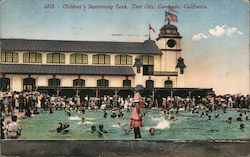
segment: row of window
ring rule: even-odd
[[[36,79],[30,78],[27,78],[23,79],[23,89],[25,90],[34,91],[36,86]],[[8,78],[2,77],[4,78],[0,78],[0,90],[3,91],[9,91],[10,89],[10,79]],[[61,79],[53,78],[48,80],[48,86],[51,87],[56,87],[60,86]],[[97,87],[109,87],[109,80],[104,79],[101,79],[97,80]],[[76,87],[85,87],[85,80],[81,79],[76,79],[74,80],[73,81],[73,86]],[[154,88],[154,81],[152,80],[147,80],[146,83],[146,88]],[[124,80],[123,81],[123,87],[131,87],[131,80],[126,79]],[[166,80],[165,83],[165,87],[168,88],[172,88],[172,81],[170,80]]]
[[[42,54],[34,52],[23,53],[23,62],[26,63],[42,63]],[[80,53],[75,53],[70,55],[70,63],[73,64],[88,64],[88,55]],[[47,54],[47,63],[65,63],[65,55],[61,53],[49,53],[51,54]],[[93,55],[93,64],[110,64],[111,62],[110,55],[104,54],[95,54],[97,55]],[[18,62],[18,53],[14,52],[2,52],[1,55],[1,61],[4,62]],[[116,55],[115,58],[115,64],[118,65],[132,65],[132,56],[128,55]],[[142,64],[145,65],[152,65],[154,64],[154,60],[153,56],[142,56]]]

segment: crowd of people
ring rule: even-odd
[[[237,108],[238,116],[237,121],[249,120],[245,109],[250,109],[250,96],[236,95],[213,96],[199,97],[187,97],[183,98],[178,96],[171,98],[170,96],[163,98],[154,100],[151,98],[141,97],[140,93],[136,92],[133,96],[128,96],[127,98],[119,97],[116,98],[111,96],[95,97],[90,97],[86,96],[82,99],[78,96],[68,98],[64,96],[49,95],[45,93],[33,92],[14,92],[2,96],[0,100],[1,128],[1,139],[6,138],[15,139],[20,137],[21,133],[21,128],[17,121],[18,117],[20,119],[28,117],[32,117],[32,115],[39,114],[46,111],[52,113],[56,110],[65,110],[68,116],[71,116],[71,111],[73,110],[80,114],[84,114],[88,110],[102,110],[104,114],[102,118],[107,118],[107,110],[115,111],[111,114],[111,118],[124,118],[123,111],[131,113],[129,127],[123,130],[125,134],[129,134],[134,128],[135,139],[141,139],[140,128],[144,126],[143,121],[144,112],[143,111],[144,108],[161,108],[161,113],[170,120],[176,120],[180,109],[188,110],[192,113],[197,113],[197,110],[203,110],[199,117],[207,117],[209,121],[212,118],[210,113],[216,110],[222,110],[225,114],[227,108]],[[56,132],[65,134],[69,132],[69,124],[61,122],[59,122]],[[107,133],[103,125],[99,125],[99,135],[103,135]],[[150,128],[149,131],[150,135],[154,135],[156,131],[156,128]],[[225,121],[227,123],[232,123],[232,117],[228,117]],[[96,126],[92,125],[91,132],[96,132]],[[82,118],[81,124],[91,124],[87,122]],[[5,119],[6,117],[11,117],[7,122]],[[177,109],[174,114],[171,109]],[[244,123],[239,126],[244,129]],[[216,113],[215,118],[220,117]],[[18,114],[23,113],[25,114]]]

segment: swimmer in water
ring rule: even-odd
[[[247,120],[249,120],[249,117],[247,116],[244,118]]]
[[[161,134],[161,130],[160,132],[156,132],[158,131],[154,128],[151,128],[147,131],[149,131],[150,135],[152,135],[152,136],[156,134]]]
[[[218,118],[219,116],[218,112],[215,116],[215,118]]]
[[[237,121],[243,121],[242,115],[241,112],[237,118]]]
[[[124,114],[120,111],[118,115],[118,118],[124,119]]]
[[[123,127],[127,125],[129,125],[129,123],[126,123],[122,124],[119,122],[117,122],[118,126]]]
[[[86,124],[94,124],[92,122],[86,121],[85,120],[84,116],[83,118],[82,116],[81,122],[77,123],[81,125]]]
[[[68,111],[67,114],[70,118],[71,114],[70,111],[69,113]]]
[[[111,118],[116,118],[117,117],[116,113],[113,112],[111,116]]]
[[[174,121],[177,120],[176,116],[172,114],[172,115],[169,116],[169,119]]]
[[[108,114],[105,108],[104,113],[104,114],[103,118],[107,118],[107,114]]]
[[[127,135],[133,130],[130,128],[125,128],[127,129],[122,129],[125,134]]]
[[[91,127],[91,133],[94,133],[96,131],[96,127],[97,126],[93,125]]]
[[[228,117],[225,121],[228,123],[231,123],[232,121],[232,117]]]
[[[69,129],[69,124],[66,123],[64,124],[60,122],[59,124],[58,122],[59,125],[56,130],[57,130],[58,133],[65,133],[63,134],[69,133],[68,127]]]
[[[109,132],[105,130],[104,131],[104,126],[103,125],[99,125],[99,131],[98,132],[100,136],[104,135],[105,134]]]
[[[240,129],[244,129],[244,124],[240,124]]]

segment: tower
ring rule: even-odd
[[[160,32],[157,39],[156,38],[157,44],[162,53],[161,57],[161,61],[160,70],[166,72],[176,72],[178,76],[169,76],[168,79],[169,80],[173,81],[173,87],[185,87],[185,77],[184,68],[186,68],[185,63],[184,65],[184,60],[181,56],[181,52],[182,50],[181,45],[181,41],[182,37],[178,31],[177,27],[171,24],[165,24],[160,30]]]

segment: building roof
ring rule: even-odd
[[[160,30],[164,30],[169,29],[178,30],[178,29],[175,25],[169,24],[165,24],[167,25],[162,26]]]
[[[0,64],[0,73],[7,74],[39,74],[60,75],[58,74],[67,75],[102,75],[123,76],[130,76],[134,75],[134,72],[131,66],[106,66],[76,65],[44,65],[38,64],[40,65],[32,64]]]
[[[115,42],[93,41],[73,41],[51,40],[38,40],[16,39],[0,39],[1,43],[1,49],[5,51],[30,51],[53,52],[75,52],[98,53],[121,53],[128,54],[126,53],[135,54],[161,54],[161,52],[154,41],[152,40],[147,40],[143,42]]]

